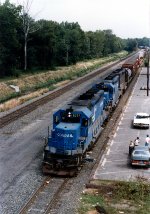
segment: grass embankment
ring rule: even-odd
[[[5,80],[1,79],[0,82],[0,112],[8,110],[21,104],[29,100],[39,96],[61,85],[65,84],[69,81],[78,78],[103,65],[116,60],[127,55],[128,53],[124,51],[119,53],[110,55],[109,57],[106,57],[98,59],[91,60],[83,62],[80,62],[75,65],[66,67],[58,67],[54,70],[51,70],[44,72],[43,71],[32,74],[28,72],[28,75],[22,75],[18,78],[11,78]],[[10,88],[10,84],[11,85],[19,86],[20,92],[16,94],[15,90]]]
[[[81,197],[81,205],[78,213],[81,214],[96,214],[100,213],[107,214],[141,214],[149,214],[150,212],[150,183],[149,183],[141,178],[134,182],[114,181],[107,181],[95,180],[90,182],[89,186],[90,188],[85,189]]]

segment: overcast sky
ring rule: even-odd
[[[91,31],[108,29],[112,29],[113,33],[122,38],[135,38],[150,37],[150,0],[141,0],[143,1],[135,0],[30,0],[32,4],[30,11],[32,15],[38,14],[33,18],[38,19],[43,19],[56,21],[60,23],[63,21],[74,22],[78,22],[81,27],[84,31]],[[22,3],[27,0],[10,0],[11,3],[15,3],[19,2]],[[5,0],[1,0],[2,4]]]

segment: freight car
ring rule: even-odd
[[[44,173],[59,175],[69,175],[73,176],[81,166],[86,156],[87,151],[91,148],[102,131],[102,127],[104,123],[108,118],[110,112],[114,109],[118,102],[120,97],[124,92],[131,79],[133,76],[129,71],[124,68],[121,68],[114,71],[104,79],[100,79],[99,82],[95,83],[91,88],[74,99],[73,99],[71,103],[55,112],[53,115],[53,128],[48,136],[44,149],[44,157],[42,167]]]
[[[127,68],[131,70],[132,70],[132,72],[133,76],[137,68],[139,68],[142,62],[139,56],[139,52],[137,53],[131,57],[131,58],[127,60],[122,64],[122,68],[126,68],[127,70]]]

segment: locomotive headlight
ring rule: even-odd
[[[68,112],[68,117],[71,117],[71,112]]]

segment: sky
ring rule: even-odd
[[[141,0],[143,1],[135,0],[28,0],[32,4],[30,10],[30,14],[35,20],[42,19],[51,20],[60,23],[64,21],[73,22],[78,22],[81,27],[83,31],[91,31],[111,29],[116,36],[123,38],[137,38],[150,37],[150,0]],[[16,4],[18,3],[22,4],[27,1],[27,0],[10,0],[10,2]],[[0,0],[1,4],[5,0]]]

